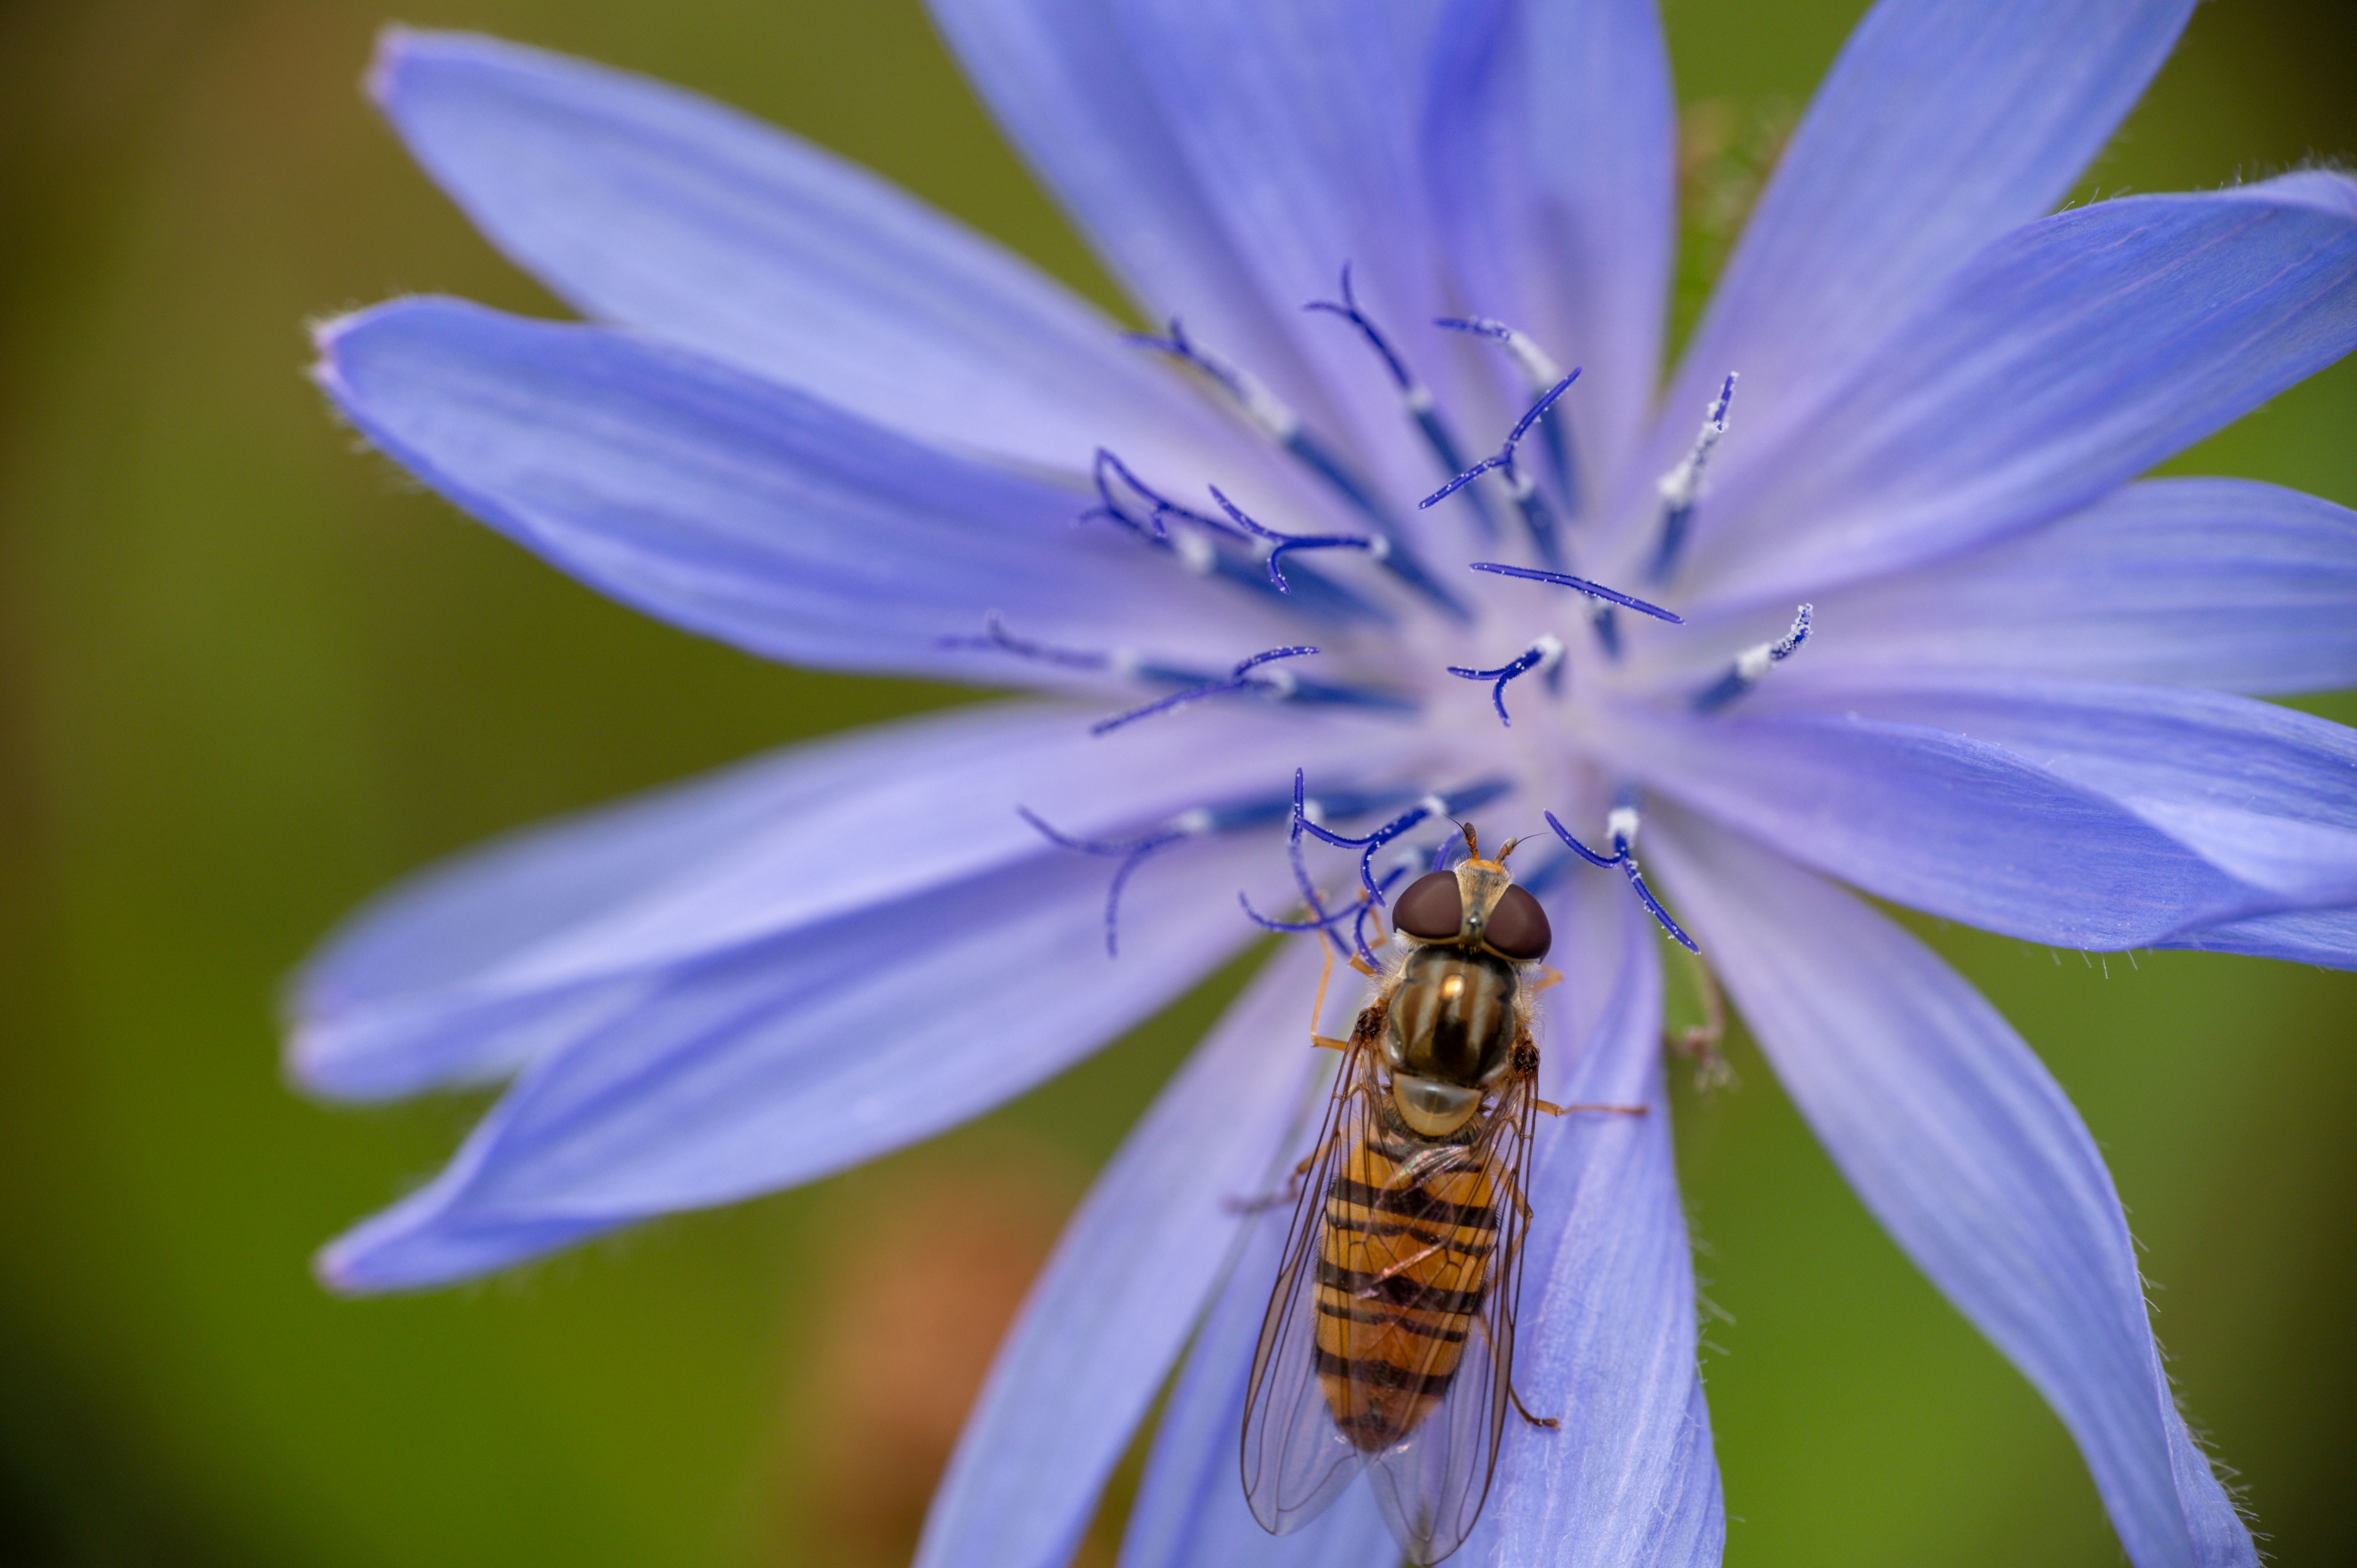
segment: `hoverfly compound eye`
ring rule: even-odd
[[[1461,934],[1462,908],[1458,880],[1453,872],[1439,871],[1426,875],[1411,885],[1394,902],[1393,917],[1395,927],[1412,935],[1432,940],[1450,940]]]
[[[1534,961],[1544,957],[1551,945],[1551,925],[1539,901],[1522,886],[1509,886],[1490,914],[1483,938],[1497,951],[1520,961]]]

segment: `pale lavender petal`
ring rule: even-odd
[[[1080,649],[1135,648],[1224,668],[1254,651],[1298,640],[1303,622],[1276,600],[1200,577],[1110,523],[1075,527],[1090,496],[931,450],[825,403],[702,358],[601,328],[529,321],[455,301],[413,300],[376,307],[324,328],[317,377],[343,413],[376,445],[460,507],[601,591],[662,618],[766,656],[806,664],[1004,682],[1071,682],[1057,666],[943,647],[943,638],[977,635],[995,610],[1017,635]]]
[[[480,1273],[639,1219],[743,1197],[827,1175],[973,1117],[1046,1078],[1162,1005],[1254,933],[1234,909],[1240,885],[1265,900],[1283,897],[1282,854],[1275,842],[1256,836],[1193,845],[1133,881],[1123,958],[1108,959],[1102,942],[1103,863],[1057,852],[651,979],[646,993],[609,1023],[531,1065],[432,1183],[331,1243],[317,1261],[321,1277],[340,1290],[418,1288]]]
[[[865,171],[785,133],[673,86],[483,37],[393,29],[384,35],[368,81],[372,94],[419,161],[504,252],[587,315],[630,326],[807,391],[865,418],[927,440],[1077,473],[1103,444],[1153,470],[1200,471],[1213,455],[1235,456],[1240,440],[1179,381],[1122,341],[1116,326],[1020,259]]]
[[[1490,1506],[1496,1514],[1492,1563],[1504,1565],[1717,1564],[1725,1534],[1724,1508],[1696,1365],[1695,1288],[1675,1171],[1662,1061],[1661,935],[1616,875],[1587,872],[1566,899],[1558,951],[1567,975],[1553,1015],[1565,1038],[1547,1047],[1551,1093],[1568,1103],[1648,1106],[1644,1117],[1578,1112],[1542,1126],[1514,1378],[1525,1402],[1563,1423],[1557,1432],[1535,1432],[1512,1420]]]
[[[1852,34],[1781,158],[1685,355],[1644,480],[1668,466],[1692,435],[1696,413],[1729,369],[1743,373],[1739,425],[1762,431],[1786,425],[1833,373],[1865,351],[1986,243],[2053,209],[2136,101],[2169,51],[2192,8],[2192,0],[1994,0],[1966,6],[1938,0],[1880,0]]]
[[[2236,953],[2341,969],[2357,969],[2357,907],[2330,909],[2301,910],[2248,918],[2185,933],[2157,945],[2165,948]]]
[[[1733,419],[1694,521],[1680,608],[1807,598],[1834,586],[1965,552],[2079,510],[2357,346],[2357,183],[2314,171],[2206,194],[2122,199],[2043,219],[1997,241],[1942,285],[1846,376],[1774,424]]]
[[[2180,478],[2136,483],[2071,516],[1962,560],[1838,590],[1816,599],[1816,632],[1806,657],[1779,673],[1779,683],[1795,691],[1870,678],[2044,675],[2196,687],[2267,695],[2357,686],[2357,512],[2298,492],[2240,478]]]
[[[1882,686],[1853,685],[1773,701],[1778,707],[1819,702],[1849,716],[1933,726],[2005,749],[2066,782],[2104,795],[2250,887],[2270,894],[2274,907],[2330,907],[2357,901],[2357,731],[2281,706],[2223,693],[2151,687],[1998,677],[1948,685],[1907,680]]]
[[[1308,416],[1331,416],[1323,387],[1295,348],[1297,299],[1271,301],[1262,294],[1249,254],[1255,237],[1229,234],[1157,100],[1142,61],[1106,0],[928,0],[936,25],[1001,127],[1150,318],[1181,316],[1194,337],[1236,359]]]
[[[1780,1079],[1859,1196],[1910,1257],[2049,1400],[2077,1442],[2129,1557],[2140,1568],[2256,1563],[2252,1540],[2179,1415],[2150,1332],[2135,1253],[2116,1194],[2092,1137],[2046,1069],[2001,1016],[1936,956],[1867,906],[1759,846],[1680,813],[1663,813],[1652,839],[1654,855]]]
[[[2286,900],[2244,884],[2110,797],[2064,779],[2005,748],[1938,727],[1841,714],[1738,712],[1710,719],[1623,714],[1612,732],[1618,758],[1649,786],[1881,897],[2029,940],[2092,950],[2147,946],[2180,930],[2282,906]]]
[[[1353,1484],[1320,1516],[1285,1536],[1271,1535],[1253,1515],[1244,1498],[1239,1462],[1245,1397],[1257,1340],[1280,1262],[1290,1207],[1271,1206],[1246,1226],[1243,1241],[1196,1336],[1164,1407],[1125,1535],[1119,1568],[1378,1568],[1398,1562],[1399,1552],[1366,1485]],[[1304,1153],[1314,1131],[1287,1149],[1288,1155]],[[1281,1182],[1287,1164],[1282,1161],[1273,1178]]]
[[[1069,1562],[1109,1477],[1234,1256],[1245,1225],[1241,1208],[1282,1181],[1283,1155],[1313,1118],[1322,1060],[1308,1040],[1321,949],[1300,940],[1267,965],[1135,1127],[1069,1226],[1000,1351],[933,1502],[916,1560],[920,1568],[1060,1568]],[[1325,1028],[1347,1020],[1346,997],[1336,988]]]
[[[1666,51],[1652,0],[1568,0],[1560,4],[1460,5],[1443,25],[1427,132],[1434,218],[1465,308],[1513,325],[1582,374],[1576,392],[1550,417],[1572,430],[1581,487],[1590,508],[1608,499],[1653,402],[1674,231],[1674,118]]]
[[[1456,365],[1474,360],[1480,346],[1434,333],[1429,323],[1450,311],[1445,256],[1429,207],[1418,125],[1429,96],[1437,38],[1448,16],[1427,0],[1310,0],[1277,6],[1253,0],[1117,0],[1114,6],[1172,134],[1265,298],[1291,316],[1286,327],[1348,422],[1363,460],[1410,495],[1431,481],[1430,458],[1415,446],[1395,395],[1362,342],[1335,321],[1298,311],[1301,302],[1333,297],[1340,267],[1351,263],[1361,305],[1401,339],[1446,408],[1463,407]]]
[[[1062,707],[993,706],[927,716],[780,752],[703,780],[533,832],[425,874],[357,913],[307,964],[292,990],[291,1069],[307,1089],[341,1098],[377,1099],[501,1074],[635,1006],[665,969],[834,922],[1034,856],[1045,846],[1018,807],[1078,837],[1127,838],[1198,807],[1287,799],[1292,770],[1305,762],[1345,772],[1391,764],[1396,738],[1381,725],[1317,731],[1264,710],[1181,714],[1093,738],[1082,714]]]

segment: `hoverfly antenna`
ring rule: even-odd
[[[1469,858],[1480,859],[1477,830],[1472,823],[1459,821],[1457,824],[1465,840]]]
[[[1506,840],[1494,857],[1495,863],[1502,865],[1522,840],[1518,837]]]

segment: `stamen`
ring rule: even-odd
[[[1516,424],[1498,452],[1464,470],[1418,504],[1426,510],[1492,469],[1501,471],[1542,559],[1552,565],[1560,564],[1561,554],[1551,510],[1536,488],[1514,467],[1516,449],[1523,437],[1536,424],[1578,378],[1581,370],[1576,368],[1547,389]]]
[[[1191,809],[1170,819],[1160,828],[1134,839],[1109,842],[1076,838],[1059,832],[1027,807],[1017,806],[1017,813],[1038,832],[1059,847],[1094,856],[1119,860],[1106,899],[1104,918],[1107,956],[1117,957],[1118,907],[1126,882],[1138,867],[1157,852],[1189,839],[1264,824],[1286,816],[1295,803],[1281,798],[1264,798],[1254,800]]]
[[[1307,431],[1297,414],[1264,385],[1243,371],[1204,352],[1189,339],[1178,317],[1170,318],[1168,337],[1130,333],[1129,340],[1170,355],[1201,371],[1234,400],[1248,420],[1335,490],[1373,524],[1389,546],[1377,560],[1398,579],[1423,595],[1455,620],[1470,621],[1470,612],[1449,594],[1393,532],[1390,519],[1367,488],[1331,450]]]
[[[1252,538],[1222,520],[1178,504],[1151,488],[1109,450],[1100,448],[1095,456],[1092,477],[1100,503],[1082,513],[1082,521],[1099,517],[1122,526],[1153,546],[1172,553],[1185,568],[1199,575],[1217,575],[1263,595],[1296,586],[1303,591],[1291,596],[1291,606],[1329,620],[1389,620],[1381,608],[1319,574],[1306,569],[1293,585],[1271,585],[1257,561],[1222,551],[1215,541],[1225,539],[1251,544]],[[1172,528],[1173,521],[1194,526]]]
[[[1245,513],[1215,487],[1209,487],[1211,495],[1231,520],[1250,536],[1263,542],[1268,575],[1280,593],[1291,591],[1280,565],[1281,555],[1291,550],[1345,548],[1366,550],[1378,561],[1389,553],[1389,541],[1382,536],[1318,535],[1289,535],[1266,527]]]
[[[1298,694],[1300,684],[1283,671],[1271,673],[1285,677],[1281,680],[1252,675],[1251,671],[1269,661],[1318,653],[1316,646],[1302,645],[1265,650],[1236,663],[1226,679],[1206,681],[1157,701],[1091,725],[1091,734],[1100,736],[1134,722],[1216,695],[1252,689],[1265,690],[1280,701]]]
[[[1059,648],[1014,636],[1007,630],[998,611],[986,614],[983,636],[949,636],[938,639],[937,647],[996,650],[1066,668],[1102,671],[1125,678],[1186,688],[1171,697],[1092,726],[1097,735],[1138,718],[1232,690],[1254,689],[1274,699],[1316,705],[1340,705],[1412,713],[1419,705],[1410,697],[1378,688],[1304,680],[1283,669],[1247,673],[1272,660],[1318,652],[1317,646],[1306,645],[1267,650],[1244,660],[1223,675],[1162,662],[1125,650],[1100,651]]]
[[[1671,918],[1647,886],[1632,852],[1640,823],[1639,813],[1631,800],[1626,797],[1608,816],[1608,832],[1615,851],[1609,857],[1596,854],[1568,832],[1550,811],[1544,818],[1561,841],[1585,861],[1598,868],[1620,868],[1643,906],[1670,937],[1690,951],[1699,953],[1698,946]]]
[[[1663,504],[1661,538],[1649,580],[1657,583],[1665,581],[1676,564],[1687,536],[1695,505],[1702,493],[1705,465],[1711,452],[1726,432],[1728,409],[1738,376],[1732,371],[1726,377],[1717,398],[1706,408],[1705,420],[1688,454],[1659,480],[1657,488]]]
[[[1188,337],[1178,316],[1168,319],[1167,336],[1158,337],[1149,333],[1128,333],[1128,340],[1171,356],[1200,371],[1224,391],[1250,423],[1280,446],[1287,445],[1300,433],[1300,419],[1282,400],[1249,372],[1200,349]]]
[[[1101,671],[1112,669],[1125,658],[1124,654],[1060,649],[1013,636],[1006,628],[1000,613],[993,609],[985,616],[985,633],[981,636],[946,636],[937,639],[937,646],[946,649],[994,649],[1032,660],[1068,668]]]
[[[1561,367],[1533,338],[1505,323],[1486,317],[1437,319],[1438,327],[1483,338],[1498,343],[1520,369],[1531,392],[1534,397],[1563,377]],[[1554,474],[1570,518],[1577,519],[1583,509],[1572,431],[1561,421],[1549,421],[1542,429]]]
[[[1303,830],[1323,821],[1326,814],[1325,802],[1304,799],[1303,774],[1297,768],[1286,852],[1298,892],[1312,918],[1307,922],[1288,923],[1266,919],[1253,909],[1247,897],[1239,891],[1239,903],[1248,918],[1267,929],[1287,931],[1319,929],[1343,957],[1351,956],[1353,950],[1372,967],[1375,961],[1364,940],[1364,920],[1379,897],[1361,896],[1351,908],[1329,914],[1308,871],[1301,848]],[[1398,795],[1375,795],[1349,791],[1332,802],[1339,815],[1359,815]],[[1346,916],[1352,916],[1352,941],[1346,946],[1331,929]],[[1382,880],[1381,887],[1388,888],[1406,868],[1400,867]]]
[[[1338,316],[1354,325],[1384,365],[1400,394],[1405,409],[1424,435],[1444,474],[1454,474],[1465,467],[1458,446],[1438,413],[1431,391],[1412,375],[1396,351],[1372,320],[1361,310],[1354,295],[1351,264],[1345,262],[1340,274],[1341,302],[1314,301],[1305,306],[1304,310]],[[1479,490],[1468,492],[1484,536],[1494,539],[1497,525]]]
[[[1729,671],[1714,684],[1696,694],[1692,704],[1696,712],[1707,714],[1720,710],[1755,686],[1770,667],[1786,660],[1809,639],[1812,628],[1813,605],[1802,604],[1787,634],[1780,640],[1760,644],[1739,653]]]
[[[1511,722],[1503,700],[1504,688],[1513,679],[1536,668],[1545,675],[1551,691],[1559,689],[1561,665],[1565,650],[1563,643],[1552,635],[1543,635],[1517,658],[1498,669],[1483,670],[1448,666],[1448,672],[1464,679],[1494,680],[1493,702],[1502,725],[1511,728]]]
[[[1372,863],[1377,850],[1433,816],[1456,818],[1507,793],[1512,786],[1509,780],[1494,779],[1481,780],[1451,793],[1426,795],[1408,811],[1368,835],[1358,837],[1338,834],[1319,824],[1303,806],[1301,773],[1296,772],[1296,822],[1311,835],[1335,847],[1361,850],[1361,881],[1369,897],[1383,903],[1382,889],[1372,875]]]
[[[1574,589],[1598,600],[1608,601],[1673,624],[1684,624],[1682,617],[1660,607],[1571,575],[1499,563],[1479,562],[1469,564],[1469,569]]]

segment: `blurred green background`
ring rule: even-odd
[[[305,1272],[315,1244],[435,1167],[481,1105],[468,1098],[359,1113],[290,1095],[275,1069],[273,988],[330,920],[392,876],[492,832],[799,737],[953,699],[943,691],[781,671],[644,621],[572,585],[353,451],[302,378],[304,319],[405,290],[444,290],[551,313],[410,166],[355,91],[382,0],[7,0],[0,5],[0,1563],[886,1563],[900,1561],[993,1332],[1089,1176],[1238,976],[986,1123],[821,1187],[663,1224],[475,1288],[361,1304],[327,1298]],[[2285,1563],[2356,1561],[2357,1348],[2342,1321],[2357,1283],[2357,979],[2187,954],[2097,962],[1961,931],[1932,932],[2046,1053],[2106,1148],[2141,1241],[2175,1375]],[[1731,1563],[2103,1563],[2120,1557],[2063,1432],[2038,1401],[1883,1240],[1815,1148],[1754,1052],[1735,1043],[1740,1090],[1680,1104],[1682,1156],[1717,1323],[1706,1359],[1727,1495]],[[481,27],[648,71],[717,94],[871,165],[1110,302],[1102,276],[987,126],[910,0],[421,0],[398,20]],[[2212,184],[2357,148],[2357,31],[2344,0],[2206,5],[2156,90],[2090,178],[2104,192]],[[1681,94],[1707,142],[1803,102],[1858,10],[1858,0],[1668,0]],[[2267,478],[2357,504],[2357,365],[2344,363],[2175,466]],[[909,1216],[947,1213],[963,1241],[928,1249]],[[944,1319],[922,1305],[947,1283],[973,1310]]]

